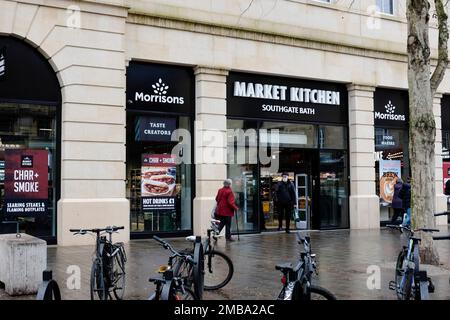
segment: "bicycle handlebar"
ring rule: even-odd
[[[438,216],[450,215],[450,212],[449,211],[445,212],[436,213],[433,215],[437,217]]]
[[[86,234],[87,232],[98,233],[102,232],[106,232],[110,233],[115,232],[119,230],[122,230],[126,227],[122,226],[119,227],[115,226],[109,226],[105,228],[81,229],[69,229],[69,231],[73,233]]]

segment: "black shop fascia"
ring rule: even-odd
[[[342,84],[289,78],[282,78],[270,76],[231,72],[228,77],[227,88],[227,116],[261,119],[267,119],[295,121],[314,123],[347,124],[348,116],[348,100],[346,86]]]

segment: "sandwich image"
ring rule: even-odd
[[[172,189],[167,183],[158,181],[149,180],[144,182],[143,185],[146,192],[151,194],[152,195],[164,195],[168,193]]]
[[[169,185],[175,183],[175,179],[173,176],[166,174],[162,174],[160,175],[154,175],[150,177],[150,180],[153,181],[164,182]]]

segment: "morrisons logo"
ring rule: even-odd
[[[385,113],[379,112],[375,112],[375,119],[384,120],[402,121],[406,121],[406,116],[401,114],[395,114],[395,110],[396,108],[392,103],[390,100],[386,106],[385,104],[385,108],[386,112]]]

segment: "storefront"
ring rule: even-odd
[[[227,176],[234,180],[233,187],[239,208],[238,224],[241,232],[258,232],[262,230],[276,229],[278,225],[278,215],[274,199],[274,186],[280,180],[282,172],[287,172],[297,191],[297,198],[300,221],[291,223],[293,228],[310,229],[349,228],[348,192],[349,188],[348,151],[348,100],[346,86],[341,84],[232,72],[227,77]]]
[[[447,197],[447,202],[450,206],[450,185],[446,189],[446,184],[450,179],[450,95],[444,95],[441,101],[441,108],[442,146],[443,175],[443,192]]]
[[[192,113],[194,109],[194,89],[193,72],[191,68],[153,64],[131,61],[127,69],[127,126],[126,135],[126,191],[130,204],[130,230],[132,238],[147,237],[152,234],[177,235],[192,234],[192,201],[194,193],[194,167],[192,163]]]
[[[60,191],[59,178],[61,101],[60,86],[53,70],[45,58],[35,49],[21,40],[11,37],[0,36],[0,233],[16,232],[16,222],[20,223],[20,230],[29,234],[40,237],[51,242],[56,242],[56,204],[59,198]]]
[[[410,176],[409,151],[408,147],[409,143],[408,125],[409,111],[408,92],[403,90],[395,90],[391,89],[377,88],[374,95],[374,114],[375,136],[376,179],[378,182],[376,185],[377,194],[380,199],[380,218],[382,225],[390,220],[393,214],[391,204],[394,191],[394,187],[397,177],[401,177],[405,181]]]

